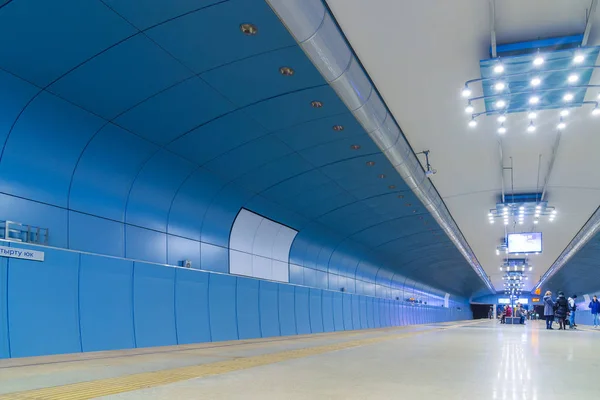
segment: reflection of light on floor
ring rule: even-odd
[[[532,372],[530,367],[527,362],[527,355],[531,353],[530,347],[537,355],[538,349],[538,330],[534,329],[524,328],[528,330],[520,334],[515,331],[513,335],[507,334],[508,335],[497,334],[501,357],[498,363],[497,380],[493,382],[492,393],[492,399],[498,399],[500,395],[503,400],[538,400],[537,389],[532,383]]]

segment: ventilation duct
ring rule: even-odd
[[[488,288],[495,293],[494,287],[444,204],[437,191],[426,176],[414,153],[350,48],[335,22],[321,0],[266,0],[316,67],[393,165],[410,188],[433,216]]]

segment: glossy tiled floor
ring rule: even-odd
[[[146,379],[152,373],[147,385],[131,379],[118,385],[130,391],[118,390],[103,399],[389,399],[396,398],[419,399],[555,399],[595,397],[600,389],[597,378],[600,364],[600,331],[545,331],[541,322],[522,326],[499,325],[494,321],[484,321],[446,329],[435,325],[301,337],[280,341],[259,341],[216,347],[207,345],[134,356],[101,358],[94,360],[4,368],[0,365],[0,389],[5,393],[92,380],[91,387],[63,386],[69,390],[61,392],[22,392],[18,394],[7,394],[5,398],[67,398],[65,393],[75,393],[75,399],[110,392],[102,391],[117,384],[110,377],[138,376]],[[203,376],[189,380],[183,376]]]

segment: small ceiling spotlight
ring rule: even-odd
[[[495,107],[498,108],[504,108],[506,105],[506,101],[501,99],[497,101],[496,100]]]
[[[561,117],[559,122],[556,127],[558,130],[562,130],[566,128],[566,124],[563,120],[562,117]]]
[[[471,103],[470,101],[465,109],[465,112],[468,113],[473,113],[474,109],[474,108]]]
[[[504,68],[503,64],[499,62],[495,65],[493,71],[495,72],[493,73],[499,74],[503,72],[504,72]]]
[[[504,220],[504,225],[508,225],[509,222],[506,220]]]
[[[600,115],[600,107],[599,109],[597,105],[592,111],[591,114],[594,116]]]
[[[527,131],[531,133],[535,132],[536,128],[533,122],[534,121],[530,121],[530,123],[527,129]]]
[[[531,121],[532,120],[536,118],[537,118],[537,113],[535,111],[531,111],[530,113],[529,111],[528,117]]]
[[[500,115],[497,119],[498,122],[503,123],[507,120],[507,117],[504,115]]]
[[[530,82],[531,86],[536,87],[540,85],[541,83],[541,79],[538,77],[533,77]]]
[[[498,133],[501,134],[505,134],[507,130],[506,129],[504,126],[503,122],[500,127],[498,129]]]
[[[506,84],[503,82],[497,82],[496,84],[495,82],[494,89],[497,91],[502,91],[506,88]]]
[[[538,224],[539,221],[536,219],[534,220],[534,224]]]
[[[343,131],[344,129],[345,128],[341,125],[335,125],[331,128],[335,131]]]
[[[390,185],[387,187],[391,190],[395,189],[397,187],[394,185]]]
[[[567,93],[563,96],[563,100],[567,102],[572,101],[574,97],[575,96],[571,93]]]
[[[385,174],[381,174],[377,176],[381,179],[383,179],[387,176]]]
[[[530,266],[529,269],[529,271],[532,271],[533,267]],[[537,254],[537,253],[536,252],[536,254]]]
[[[583,62],[585,58],[583,54],[580,52],[576,53],[573,59],[573,61],[575,64],[579,64]]]
[[[282,75],[286,76],[290,76],[294,75],[294,71],[295,72],[292,68],[288,67],[281,67],[279,70]]]
[[[472,93],[472,92],[466,84],[461,93],[462,97],[469,97]]]
[[[538,55],[533,61],[533,65],[536,66],[541,66],[544,62],[544,58],[542,56]]]
[[[245,23],[240,25],[240,29],[245,35],[252,36],[257,34],[258,32],[258,30],[256,26],[252,24],[248,23]]]
[[[477,120],[476,122],[475,118],[472,118],[469,122],[469,124],[468,122],[469,127],[473,128],[477,126]]]
[[[367,161],[366,164],[367,166],[371,167],[375,165],[375,162],[373,161]]]
[[[540,100],[541,99],[537,96],[531,96],[529,100],[529,104],[538,104]]]
[[[560,111],[560,115],[561,117],[565,117],[569,115],[569,111],[568,109],[564,109]]]
[[[361,146],[356,144],[350,146],[352,150],[356,150],[360,149]]]
[[[569,83],[574,83],[578,81],[579,80],[579,76],[575,74],[570,74],[567,79]]]

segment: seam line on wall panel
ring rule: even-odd
[[[258,299],[258,319],[259,331],[260,337],[264,337],[263,334],[262,323],[261,302],[261,297],[262,289],[261,291],[262,282],[264,281],[259,280],[258,283],[258,291],[257,295]]]
[[[9,278],[10,260],[8,257],[6,260],[6,281],[5,279],[6,285],[5,291],[6,307],[6,314],[7,334],[7,338],[8,354],[9,358],[12,358],[11,336],[10,333],[10,323],[9,290],[10,287],[9,282]]]
[[[77,291],[78,299],[77,303],[78,325],[80,351],[83,352],[83,340],[81,322],[81,272],[82,256],[81,252],[78,256],[78,272]]]
[[[238,304],[238,277],[234,276],[235,282],[235,298],[234,302],[235,306],[235,315],[236,317],[235,319],[237,336],[238,341],[240,339],[239,326]]]
[[[212,325],[211,321],[210,302],[210,284],[211,276],[210,273],[207,277],[206,282],[206,307],[208,324],[209,340],[211,342],[213,342]]]

